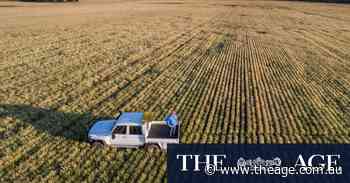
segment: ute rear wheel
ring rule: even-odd
[[[95,147],[99,148],[103,147],[103,143],[98,141],[95,141],[95,143],[94,141],[92,145]]]
[[[160,151],[160,147],[156,144],[148,144],[144,147],[146,148],[148,152],[153,152]]]

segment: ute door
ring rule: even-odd
[[[112,145],[115,146],[120,147],[124,147],[128,145],[127,136],[127,126],[123,125],[119,125],[121,126],[116,126],[113,131],[112,134]]]
[[[142,128],[141,126],[129,125],[131,126],[127,126],[129,127],[128,140],[132,146],[140,146],[144,145],[145,141],[145,138],[142,132]]]

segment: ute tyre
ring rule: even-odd
[[[96,141],[92,143],[93,146],[98,148],[102,148],[104,144],[102,142]]]
[[[146,147],[147,151],[150,152],[155,152],[160,151],[160,147],[158,145],[154,144],[147,144]]]

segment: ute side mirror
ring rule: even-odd
[[[122,111],[118,111],[118,113],[116,117],[115,116],[115,120],[119,120],[117,119],[121,116],[123,112]]]

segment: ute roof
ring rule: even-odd
[[[124,124],[131,125],[129,124],[138,125],[142,125],[143,118],[144,114],[143,112],[123,112],[119,117],[116,122],[116,125],[120,125]]]

